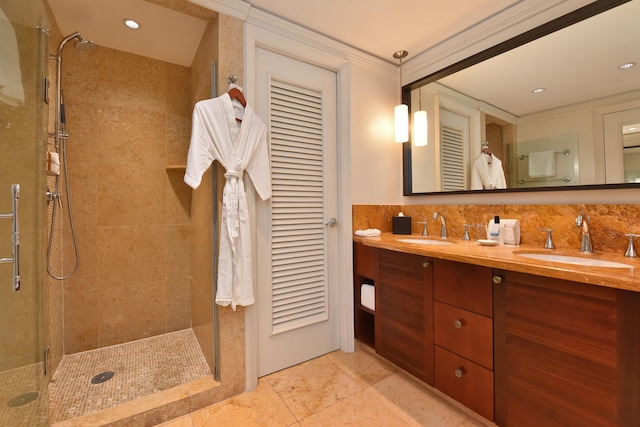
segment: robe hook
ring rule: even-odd
[[[227,78],[227,82],[229,85],[232,84],[237,84],[238,82],[238,77],[235,75],[229,75]]]

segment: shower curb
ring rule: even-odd
[[[116,406],[73,418],[53,423],[50,427],[67,427],[106,426],[114,427],[127,426],[147,426],[159,424],[190,413],[194,411],[221,401],[228,397],[224,395],[228,387],[223,387],[211,376],[153,394],[126,402]]]

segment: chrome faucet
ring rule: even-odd
[[[434,221],[437,220],[438,216],[440,217],[441,223],[441,230],[440,237],[443,238],[447,238],[448,236],[445,219],[443,215],[436,211],[434,213],[432,217]]]
[[[428,232],[427,223],[426,221],[422,222],[418,222],[418,224],[422,224],[423,226],[422,236],[428,236]]]
[[[593,253],[592,244],[590,236],[589,225],[591,217],[584,217],[583,212],[584,211],[580,211],[578,216],[576,217],[575,222],[576,226],[582,228],[582,235],[580,251],[582,253]]]

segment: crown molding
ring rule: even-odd
[[[402,85],[408,84],[438,71],[482,51],[564,15],[593,2],[593,0],[524,0],[493,16],[415,56],[403,63],[403,78]]]
[[[267,47],[286,49],[286,51],[297,50],[301,58],[305,58],[312,63],[327,64],[326,59],[333,58],[334,63],[336,58],[341,58],[343,63],[348,63],[391,76],[397,76],[397,66],[346,44],[256,8],[251,8],[246,20],[246,24],[250,25],[254,31],[265,35],[269,34],[275,45]],[[318,54],[326,58],[320,61],[316,59]],[[344,64],[335,64],[334,69],[340,68]]]
[[[226,15],[239,19],[252,26],[256,31],[264,34],[270,33],[274,41],[280,40],[281,44],[293,43],[313,49],[314,53],[310,59],[314,59],[318,52],[325,52],[330,58],[341,57],[347,62],[392,76],[397,76],[397,67],[372,55],[368,54],[343,43],[251,6],[250,4],[242,0],[187,0],[190,2]],[[315,60],[311,62],[319,62]]]
[[[214,11],[245,21],[250,10],[252,8],[250,4],[241,0],[186,0],[190,2]]]

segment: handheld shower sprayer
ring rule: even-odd
[[[65,195],[67,209],[66,209],[71,231],[75,255],[75,265],[70,273],[58,275],[53,273],[51,267],[51,256],[53,245],[53,239],[58,209],[62,208],[62,197],[60,186],[60,176],[56,174],[55,181],[55,187],[52,192],[47,192],[47,196],[48,200],[57,201],[53,207],[50,228],[49,240],[47,250],[47,270],[50,276],[57,280],[65,280],[73,276],[77,271],[79,267],[80,259],[76,234],[73,218],[69,188],[69,184],[66,151],[66,139],[70,136],[67,134],[66,119],[66,113],[62,89],[61,88],[61,73],[62,51],[67,42],[77,38],[75,45],[76,49],[86,52],[91,50],[95,47],[94,43],[89,40],[84,39],[77,31],[67,37],[63,38],[58,47],[57,55],[50,55],[50,58],[56,60],[56,102],[55,106],[56,112],[55,131],[53,135],[55,146],[55,152],[60,153],[61,165],[61,172],[64,177]]]

